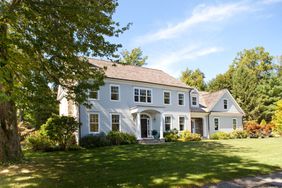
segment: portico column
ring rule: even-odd
[[[137,138],[138,140],[141,139],[141,125],[140,118],[140,114],[138,111],[136,119],[137,127]]]
[[[164,118],[162,112],[160,115],[160,139],[163,139],[163,124]]]

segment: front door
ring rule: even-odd
[[[195,119],[191,119],[191,132],[194,133],[201,134],[199,135],[203,136],[203,122],[201,118],[197,118]]]
[[[147,138],[148,129],[148,125],[147,124],[148,120],[146,119],[141,119],[141,137],[143,138]]]

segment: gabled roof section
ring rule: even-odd
[[[227,89],[223,89],[215,92],[206,92],[200,91],[199,94],[199,106],[198,108],[192,107],[191,110],[193,112],[211,112],[216,104],[217,104],[224,95],[224,94],[228,94],[232,100],[232,101],[238,110],[243,114],[245,114],[244,112],[238,104],[231,94]]]
[[[124,80],[141,82],[155,84],[169,86],[188,89],[192,88],[190,87],[178,80],[166,73],[160,70],[156,69],[142,67],[130,65],[124,65],[108,61],[93,59],[90,58],[88,62],[97,67],[104,68],[105,68],[105,74],[107,78],[110,78]]]

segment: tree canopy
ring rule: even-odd
[[[121,56],[122,54],[122,59],[120,61],[121,64],[130,65],[141,66],[145,65],[145,63],[148,58],[147,56],[143,56],[143,52],[142,52],[141,48],[135,48],[130,52],[127,50],[122,51]]]
[[[198,69],[194,70],[194,71],[187,68],[186,69],[186,70],[181,73],[181,75],[180,80],[186,84],[186,85],[197,88],[199,90],[204,91],[206,89],[206,85],[204,80],[205,76],[203,72],[202,72]]]
[[[80,102],[85,101],[88,89],[97,89],[103,82],[104,75],[103,70],[92,67],[88,62],[87,58],[79,58],[86,56],[102,57],[105,56],[109,58],[116,57],[115,53],[121,45],[112,43],[105,39],[111,37],[117,37],[127,29],[128,25],[125,27],[120,27],[119,23],[114,21],[112,17],[118,4],[115,0],[48,0],[44,1],[28,0],[24,1],[20,0],[12,0],[10,1],[1,1],[0,6],[0,98],[0,135],[1,139],[0,144],[0,161],[20,158],[21,154],[17,132],[16,105],[20,100],[19,99],[29,93],[24,91],[36,92],[40,92],[43,86],[50,83],[61,85],[66,89],[68,98]],[[34,78],[39,78],[45,81],[38,84],[33,82]]]

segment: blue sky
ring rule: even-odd
[[[181,72],[187,68],[194,69],[199,68],[206,76],[206,80],[212,79],[219,73],[224,73],[232,62],[238,52],[244,49],[252,48],[258,46],[262,46],[274,56],[282,55],[282,0],[238,1],[215,0],[203,1],[199,0],[195,1],[181,0],[119,0],[119,6],[116,11],[114,19],[124,25],[129,22],[133,23],[130,29],[114,41],[121,43],[124,49],[130,50],[136,47],[141,47],[143,53],[149,57],[147,61],[147,67],[160,69],[172,75],[178,79]]]

